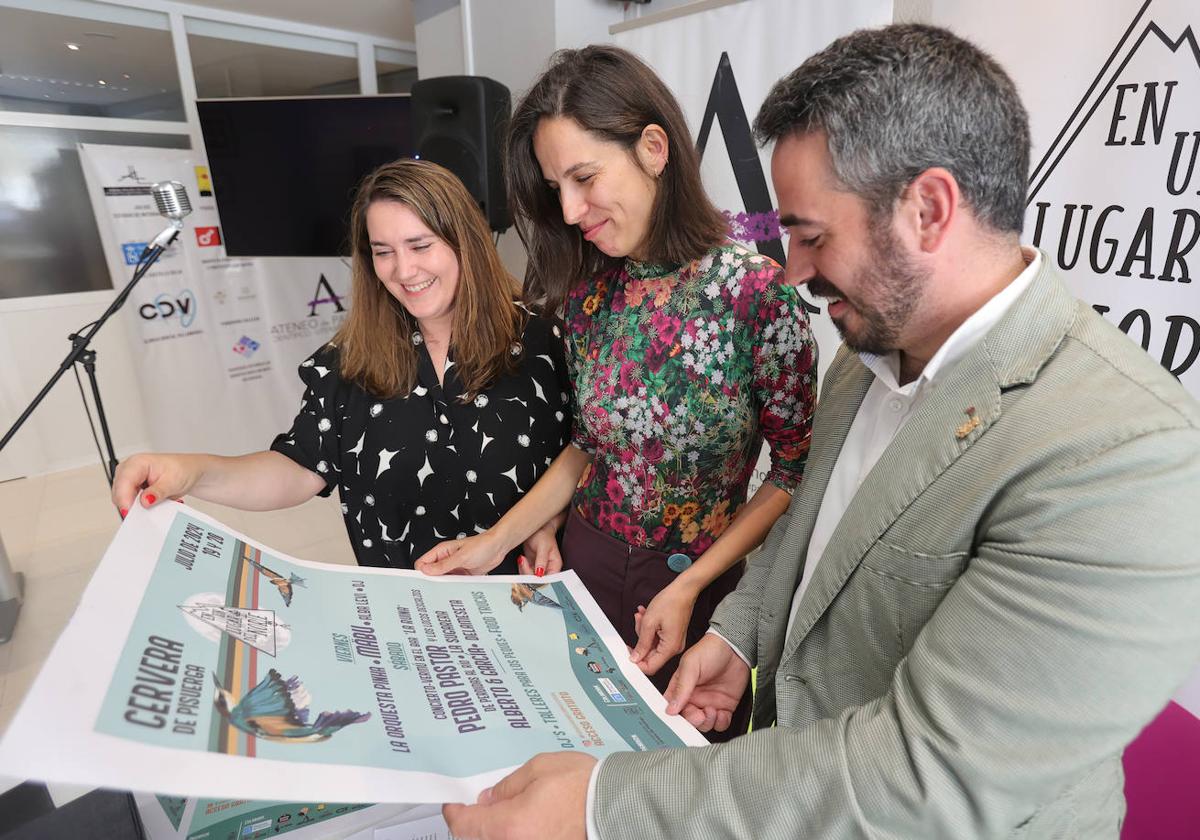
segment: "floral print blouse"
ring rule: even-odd
[[[784,283],[778,263],[730,241],[692,264],[671,266],[629,261],[574,288],[567,301],[568,357],[577,405],[572,444],[593,455],[572,502],[587,522],[630,545],[698,557],[721,535],[746,500],[747,488],[764,438],[770,448],[771,466],[765,480],[791,492],[800,480],[808,452],[816,387],[817,351],[799,295]]]

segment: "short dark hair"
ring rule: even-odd
[[[657,123],[667,135],[670,159],[658,179],[646,245],[648,260],[665,263],[688,263],[722,242],[728,225],[707,196],[699,172],[699,155],[680,107],[668,88],[649,67],[632,53],[614,46],[594,45],[579,49],[562,50],[554,54],[547,69],[517,105],[510,122],[506,152],[506,178],[515,224],[529,256],[525,288],[526,299],[555,312],[562,307],[569,289],[582,280],[621,263],[621,259],[607,256],[582,238],[579,228],[564,223],[558,197],[546,184],[534,152],[533,137],[542,118],[567,117],[598,138],[619,144],[632,151],[646,126]]]
[[[998,232],[1020,232],[1024,222],[1030,144],[1028,118],[1013,82],[995,60],[971,43],[944,29],[920,24],[900,24],[858,31],[835,41],[775,84],[756,117],[755,131],[762,144],[796,134],[825,133],[835,174],[848,189],[866,200],[874,216],[890,211],[908,183],[929,167],[944,167],[953,175],[977,219]]]

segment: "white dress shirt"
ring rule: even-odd
[[[1038,250],[1022,247],[1026,268],[1003,289],[990,299],[957,328],[936,352],[916,379],[904,385],[899,384],[900,361],[898,351],[881,356],[863,352],[859,354],[862,361],[874,374],[875,378],[858,410],[830,476],[808,545],[803,573],[793,598],[787,628],[790,634],[802,597],[831,537],[862,483],[907,420],[954,367],[1001,319],[1020,295],[1027,289],[1040,269],[1042,257]],[[587,794],[586,815],[588,840],[600,840],[594,818],[594,796],[600,765],[599,761],[591,773]],[[752,665],[734,645],[729,645],[740,658]],[[730,643],[714,630],[708,630],[713,634]]]

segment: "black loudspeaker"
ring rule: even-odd
[[[450,76],[419,80],[411,88],[412,119],[416,156],[443,166],[458,176],[478,203],[493,231],[505,231],[511,224],[502,172],[501,154],[511,109],[510,91],[506,86],[490,78],[475,76]]]

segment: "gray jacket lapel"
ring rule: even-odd
[[[775,557],[773,570],[764,597],[764,608],[760,614],[787,621],[792,597],[803,569],[810,536],[832,471],[859,406],[874,377],[853,352],[841,345],[824,378],[813,422],[812,443],[802,482],[791,504],[787,532]],[[778,635],[780,647],[785,626],[762,628]],[[768,643],[767,648],[779,649]]]
[[[1014,385],[1031,382],[1062,339],[1075,317],[1076,302],[1046,268],[1050,260],[1044,257],[1042,271],[992,330],[940,381],[903,427],[867,476],[835,530],[803,596],[781,662],[785,662],[828,607],[866,553],[921,492],[929,486],[1001,416],[1003,390]],[[854,416],[874,376],[860,363],[848,389],[858,397],[848,400],[849,409],[835,412],[842,423],[832,457],[836,461]],[[805,480],[806,503],[815,507],[811,518],[804,523],[809,535],[832,470],[831,462],[811,485]],[[822,399],[836,399],[840,391],[836,382]],[[969,408],[980,423],[968,429]]]

